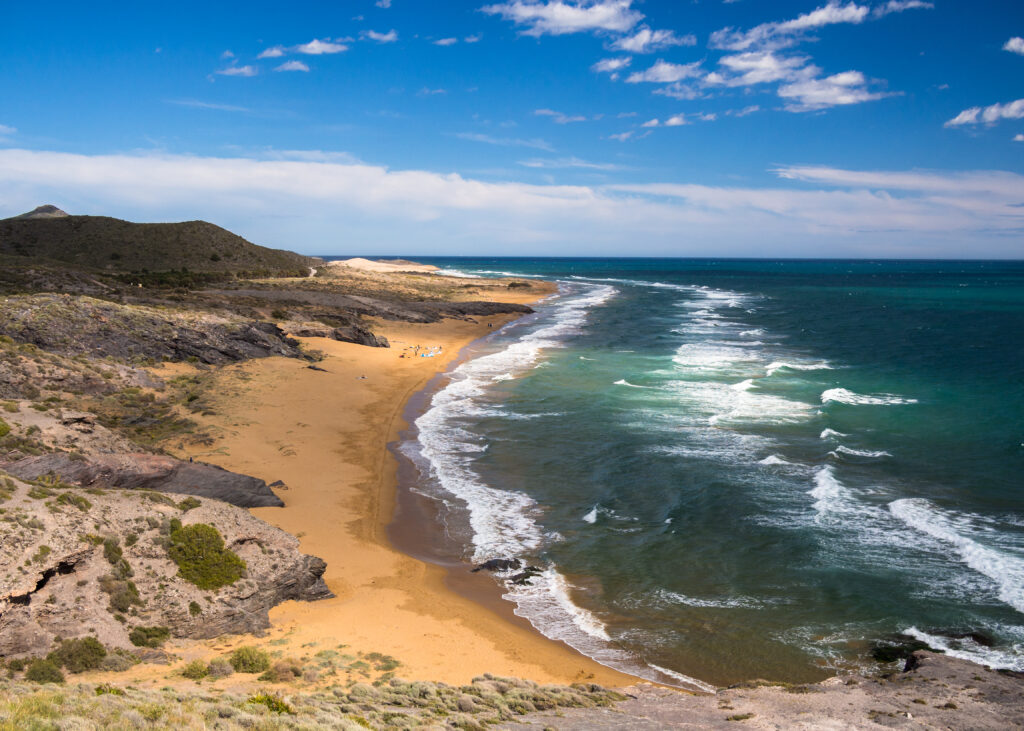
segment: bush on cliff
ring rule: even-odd
[[[53,661],[42,659],[35,659],[29,665],[25,674],[25,680],[37,683],[57,683],[61,684],[65,682],[64,676],[59,667]]]
[[[245,673],[261,673],[269,669],[270,665],[270,657],[268,653],[263,650],[249,646],[242,646],[235,650],[231,655],[229,660],[231,665],[236,672]]]
[[[147,627],[140,626],[132,629],[129,635],[129,639],[134,646],[157,648],[161,647],[166,640],[171,636],[168,627],[159,626]]]
[[[245,562],[233,552],[225,548],[223,539],[214,526],[198,523],[186,526],[175,525],[170,534],[169,556],[178,565],[180,577],[204,590],[216,590],[234,583],[243,576],[246,568]]]
[[[58,648],[51,652],[46,659],[57,666],[62,666],[72,673],[78,673],[99,668],[107,654],[106,648],[96,639],[92,637],[83,637],[85,638],[63,640]]]

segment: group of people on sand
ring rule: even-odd
[[[403,350],[399,357],[404,358],[408,357],[413,358],[417,357],[428,358],[442,354],[443,350],[443,346],[432,346],[408,345]]]

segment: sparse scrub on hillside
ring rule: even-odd
[[[233,584],[245,574],[246,563],[233,552],[226,548],[222,537],[214,526],[200,523],[184,526],[179,524],[170,531],[170,547],[167,553],[179,568],[178,576],[204,590],[214,591],[223,587]]]
[[[250,646],[244,646],[236,649],[230,656],[229,661],[232,667],[236,672],[243,673],[261,673],[269,669],[270,665],[270,656],[266,651]]]

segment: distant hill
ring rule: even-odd
[[[269,274],[303,274],[320,260],[287,251],[258,246],[216,225],[202,221],[175,223],[134,223],[109,217],[69,215],[53,206],[42,206],[29,213],[0,221],[0,254],[59,262],[77,267],[108,270],[114,272],[156,272],[186,269],[192,272]]]

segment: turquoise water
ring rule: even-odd
[[[539,630],[615,667],[661,681],[724,683],[755,677],[797,681],[817,678],[834,669],[862,667],[870,643],[903,632],[949,652],[998,667],[1024,669],[1024,262],[978,262],[438,259],[442,268],[485,277],[507,272],[560,280],[560,293],[474,349],[434,396],[403,450],[419,468],[415,490],[438,500],[447,531],[463,546],[466,561],[515,556],[545,570],[528,585],[507,584],[507,597]]]

